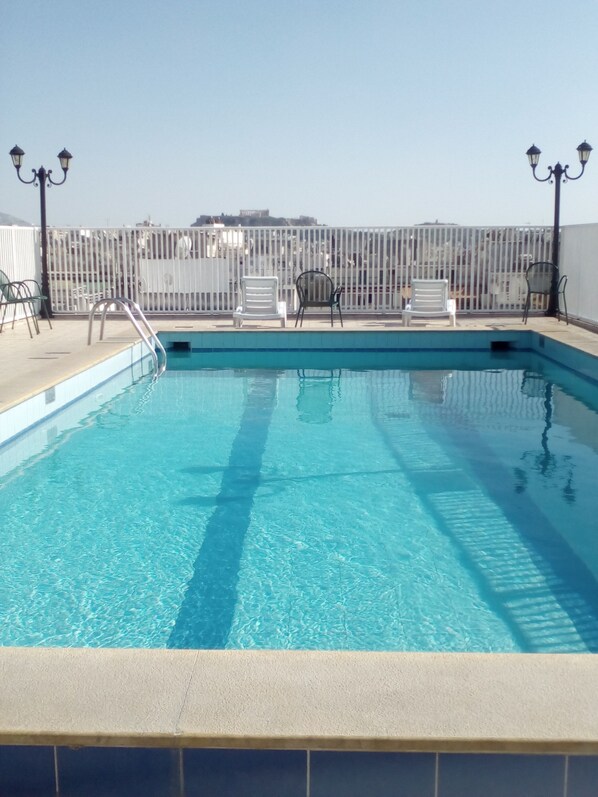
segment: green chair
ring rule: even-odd
[[[37,281],[32,279],[16,281],[11,281],[5,273],[0,270],[0,332],[2,332],[8,308],[13,306],[13,314],[12,329],[16,318],[17,307],[22,306],[25,310],[25,316],[30,336],[33,337],[30,320],[32,320],[37,335],[40,331],[37,316],[36,302],[40,303],[51,329],[52,327],[47,309],[46,300]]]
[[[552,262],[541,261],[532,263],[527,269],[525,274],[528,290],[523,311],[523,323],[526,324],[534,295],[544,297],[550,302],[551,295],[554,289],[556,296],[556,315],[559,322],[562,313],[561,308],[561,296],[564,310],[565,320],[568,325],[568,316],[565,292],[568,276],[559,274],[559,269]]]

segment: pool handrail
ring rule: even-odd
[[[154,366],[154,377],[156,378],[162,374],[166,368],[167,356],[164,347],[139,306],[136,302],[126,297],[105,297],[95,302],[89,311],[88,336],[87,344],[91,346],[93,322],[97,311],[102,310],[99,340],[103,340],[106,315],[111,305],[116,305],[125,313],[149,350]],[[136,313],[148,332],[149,337],[145,333],[135,317],[134,312]],[[164,356],[161,365],[155,348]]]

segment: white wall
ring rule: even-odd
[[[5,272],[11,281],[27,279],[35,279],[39,281],[41,276],[41,261],[39,247],[39,231],[34,227],[0,226],[0,269]]]
[[[207,258],[194,259],[145,259],[139,261],[139,283],[140,287],[138,300],[143,310],[154,311],[183,311],[195,309],[199,296],[210,296],[210,307],[218,307],[218,296],[227,294],[230,289],[230,265],[226,258]]]
[[[561,274],[566,274],[568,278],[566,289],[566,297],[569,315],[593,323],[598,323],[598,224],[564,226],[561,231],[561,245],[559,265]]]
[[[6,274],[10,281],[15,281],[29,279],[34,279],[39,282],[41,278],[41,258],[39,242],[39,229],[31,227],[1,226],[0,231],[0,269]],[[16,318],[24,318],[27,306],[16,305]],[[8,320],[12,320],[13,308],[8,312]]]
[[[141,288],[142,292],[169,293],[173,292],[188,293],[192,292],[211,293],[225,292],[229,289],[230,271],[228,260],[221,258],[201,258],[184,260],[172,259],[147,259],[139,261],[139,277],[142,283]]]

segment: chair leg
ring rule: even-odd
[[[563,302],[565,315],[566,323],[568,326],[568,314],[565,293],[562,293]]]
[[[341,308],[340,303],[336,306],[338,307],[340,324],[341,324],[341,327],[343,327],[343,321]]]
[[[35,312],[35,308],[31,302],[30,308],[32,313],[31,320],[33,324],[33,327],[37,335],[41,334],[39,326]],[[25,317],[27,322],[29,333],[31,338],[33,338],[30,325],[30,316],[26,313]],[[16,314],[16,307],[15,309],[15,316]],[[13,323],[14,325],[14,318]]]
[[[25,311],[25,318],[30,336],[30,338],[34,338],[31,330],[30,315]],[[15,303],[13,306],[13,318],[11,327],[14,331],[14,326],[16,318],[16,312],[17,306]],[[36,334],[39,334],[39,328],[35,316],[31,316],[34,324],[34,329],[36,330]],[[33,310],[35,308],[30,308]]]
[[[41,299],[41,303],[43,307],[45,317],[48,322],[50,330],[51,328],[52,330],[52,326],[45,299]]]
[[[30,317],[34,327],[36,334],[40,335],[40,328],[37,316],[37,309],[34,300],[30,299],[29,301]],[[29,317],[26,313],[27,320]]]
[[[334,325],[333,314],[333,306],[331,303],[330,309],[331,327],[335,326]]]
[[[530,302],[530,295],[528,292],[524,306],[523,316],[522,320],[524,324],[526,324],[529,310]]]
[[[33,322],[34,327],[36,331],[36,334],[40,334],[40,327],[37,316],[36,309],[33,299],[30,304],[31,310],[31,318]]]

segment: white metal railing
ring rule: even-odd
[[[277,274],[284,299],[291,310],[296,306],[294,283],[299,272],[313,268],[325,270],[337,285],[344,284],[343,309],[350,312],[399,312],[405,304],[412,278],[447,278],[459,311],[480,312],[520,311],[526,294],[524,271],[529,263],[550,258],[552,229],[540,227],[471,227],[426,225],[396,228],[266,227],[136,228],[92,229],[53,228],[49,232],[49,265],[53,308],[56,313],[88,312],[90,306],[102,296],[122,295],[138,303],[143,311],[155,313],[231,313],[237,304],[240,278],[243,274]]]
[[[166,368],[167,358],[166,352],[164,347],[142,311],[135,302],[125,297],[114,296],[100,299],[93,304],[89,312],[88,327],[88,345],[92,344],[93,324],[96,312],[101,312],[101,320],[99,340],[103,340],[107,312],[121,310],[129,319],[146,346],[152,358],[154,369],[154,377],[160,376]],[[162,354],[162,362],[160,363],[156,349]]]
[[[137,301],[146,312],[175,313],[231,313],[236,305],[241,274],[277,274],[291,312],[295,304],[294,280],[299,272],[308,268],[324,268],[336,282],[345,284],[344,309],[350,312],[396,312],[402,309],[413,277],[444,275],[449,280],[458,310],[483,313],[520,312],[525,296],[524,268],[530,261],[550,259],[551,228],[460,227],[432,225],[404,228],[168,228],[98,229],[50,228],[49,233],[50,281],[53,307],[58,314],[87,313],[94,302],[105,296],[120,294]],[[561,234],[560,271],[568,275],[567,298],[570,317],[598,324],[598,301],[595,254],[598,249],[598,223],[564,227]],[[0,267],[13,279],[41,279],[38,228],[0,227]]]

